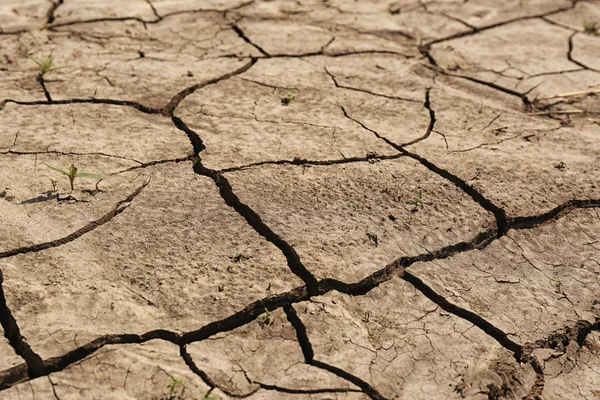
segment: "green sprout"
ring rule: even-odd
[[[177,397],[181,398],[184,394],[185,390],[184,381],[181,379],[177,379],[172,376],[169,376],[169,383],[166,387],[170,389],[169,398],[173,399]]]
[[[371,240],[374,243],[375,247],[378,247],[379,242],[378,239],[378,235],[374,232],[366,232],[366,235],[370,241]]]
[[[261,316],[262,322],[265,325],[270,325],[272,322],[272,316],[270,311],[265,307],[265,309],[264,307],[265,313]]]
[[[52,189],[51,192],[56,192],[56,187],[58,182],[59,181],[51,178],[48,178],[50,181],[52,185]]]
[[[47,58],[42,61],[40,61],[30,56],[29,58],[37,64],[40,68],[40,75],[43,76],[48,73],[59,69],[66,68],[66,66],[54,66],[53,64],[53,60],[51,56],[45,57]]]
[[[211,396],[207,397],[203,397],[202,400],[219,400],[215,397]]]
[[[295,98],[295,94],[293,90],[291,89],[287,89],[286,91],[286,95],[282,100],[281,98],[282,105],[288,106]]]
[[[51,169],[62,174],[67,176],[69,178],[71,190],[74,190],[74,181],[76,177],[95,179],[100,180],[104,179],[104,176],[99,174],[95,174],[82,172],[78,172],[78,168],[76,168],[72,163],[68,171],[63,170],[59,168],[54,167],[46,163],[42,163]]]
[[[423,192],[420,188],[417,193],[417,195],[413,200],[409,201],[409,204],[413,204],[416,207],[423,206],[424,203]]]
[[[584,20],[583,24],[584,32],[588,34],[598,36],[600,33],[600,23],[596,22],[588,22]]]

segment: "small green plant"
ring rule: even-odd
[[[218,400],[217,398],[212,396],[207,396],[209,397],[203,397],[202,400]]]
[[[584,32],[591,35],[595,35],[596,36],[600,34],[600,23],[596,22],[588,22],[584,20],[583,24]]]
[[[416,196],[413,200],[412,200],[408,202],[416,207],[423,206],[424,204],[423,190],[419,189]]]
[[[372,241],[375,247],[378,247],[379,242],[377,233],[373,232],[366,232],[366,235],[368,239]]]
[[[52,192],[56,192],[56,187],[58,182],[59,181],[51,178],[47,178],[50,180],[52,187],[51,193]]]
[[[270,325],[273,321],[272,316],[270,311],[265,307],[264,309],[265,311],[263,315],[261,316],[262,324],[265,325]]]
[[[285,97],[281,99],[282,105],[288,106],[295,98],[295,94],[293,90],[291,89],[287,89],[286,91],[286,95]]]
[[[45,57],[47,58],[42,61],[40,61],[30,56],[29,58],[37,64],[40,68],[40,75],[43,76],[48,73],[59,69],[66,68],[66,66],[54,66],[53,64],[53,60],[51,56]]]
[[[72,163],[68,171],[63,170],[59,168],[54,167],[46,163],[42,163],[51,169],[62,174],[67,176],[69,178],[71,190],[74,190],[74,181],[76,177],[88,178],[93,179],[100,180],[104,179],[104,176],[99,174],[95,174],[82,172],[78,172],[78,168],[73,165]]]
[[[169,390],[169,399],[176,399],[183,398],[185,391],[184,381],[181,379],[177,379],[172,376],[169,376],[169,382],[167,386]]]

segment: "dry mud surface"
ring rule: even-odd
[[[250,399],[254,400],[473,399],[600,399],[600,35],[592,24],[600,21],[600,2],[595,0],[127,0],[0,0],[0,172],[0,399]],[[43,164],[104,174],[101,183],[78,177],[71,192],[68,180]],[[42,62],[49,54],[58,68],[43,74],[31,57]]]

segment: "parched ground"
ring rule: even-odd
[[[600,399],[600,0],[0,0],[0,325],[0,399],[362,400],[367,399]],[[100,182],[78,176],[71,191],[68,178],[46,166],[67,169],[72,163],[82,171],[105,176]],[[55,68],[43,72],[39,65],[50,56]]]

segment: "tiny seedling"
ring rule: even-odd
[[[286,96],[283,98],[281,100],[282,105],[286,106],[290,104],[295,98],[295,94],[293,90],[291,89],[287,89],[286,92]]]
[[[366,235],[370,241],[371,240],[373,242],[375,247],[378,247],[379,241],[378,242],[378,237],[377,233],[373,232],[367,232]]]
[[[47,178],[50,180],[52,187],[51,193],[52,192],[56,192],[56,187],[58,182],[59,181],[51,178]]]
[[[261,317],[262,321],[262,323],[265,325],[269,325],[273,322],[271,313],[266,307],[264,308],[265,312]]]
[[[423,191],[420,189],[419,189],[415,198],[414,199],[409,201],[409,204],[411,204],[415,206],[416,207],[423,206],[424,204]]]
[[[181,398],[184,394],[185,390],[184,381],[181,379],[174,378],[173,376],[169,376],[169,382],[167,386],[169,390],[169,397],[170,399]]]
[[[219,400],[215,397],[211,396],[207,397],[203,397],[202,400]]]
[[[583,24],[584,32],[591,35],[595,35],[596,36],[600,34],[600,23],[596,22],[590,22],[584,21]]]
[[[71,190],[74,190],[74,181],[76,177],[88,178],[93,179],[100,180],[104,179],[104,176],[99,174],[95,174],[82,172],[78,172],[78,168],[71,164],[68,172],[59,168],[54,167],[46,163],[42,163],[51,169],[64,175],[65,175],[69,178]]]
[[[43,76],[48,73],[59,69],[66,68],[66,66],[57,66],[53,65],[53,60],[51,56],[45,57],[47,58],[42,61],[40,61],[30,56],[29,58],[37,64],[40,68],[40,75]]]

